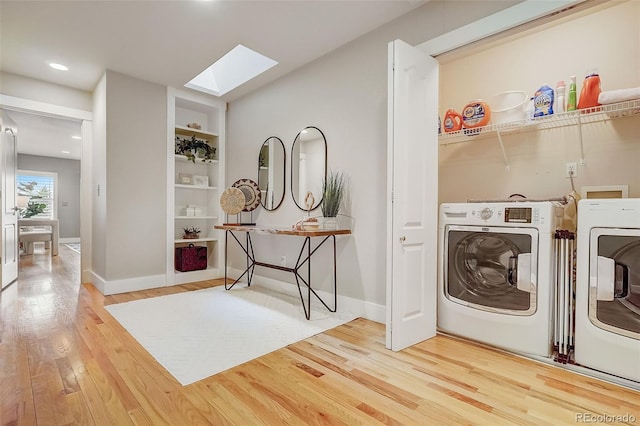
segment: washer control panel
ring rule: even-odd
[[[532,223],[533,215],[536,215],[535,222],[538,222],[537,218],[538,212],[537,208],[536,210],[529,207],[524,207],[510,208],[505,208],[504,221],[508,223]]]
[[[471,217],[475,219],[475,221],[489,225],[497,225],[509,223],[514,225],[521,224],[539,224],[541,220],[540,213],[540,209],[532,207],[518,207],[488,206],[484,205],[472,210]]]

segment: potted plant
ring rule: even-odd
[[[204,140],[197,139],[194,134],[190,139],[179,137],[181,136],[176,136],[175,149],[175,154],[180,155],[185,155],[187,159],[195,163],[196,158],[200,159],[204,162],[209,162],[215,159],[216,148],[211,146]]]
[[[195,239],[199,238],[199,235],[201,231],[198,227],[186,227],[184,228],[183,229],[183,238],[186,239]]]
[[[322,181],[322,199],[321,208],[324,219],[324,228],[331,229],[337,229],[337,217],[343,201],[346,184],[346,179],[342,172],[338,172],[330,171],[326,178]]]

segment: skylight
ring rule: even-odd
[[[279,63],[244,46],[239,44],[225,55],[186,84],[185,87],[200,91],[217,96],[221,96],[271,68]]]

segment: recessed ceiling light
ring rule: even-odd
[[[63,71],[67,71],[69,68],[66,66],[62,64],[51,62],[53,63],[49,63],[49,66],[57,70]]]
[[[70,154],[71,152],[70,151],[62,150],[61,153],[66,154]]]
[[[80,140],[81,138],[81,136],[80,136],[75,135],[70,137],[73,139],[75,139]]]
[[[234,48],[186,84],[185,87],[200,91],[217,96],[221,96],[241,85],[278,64],[278,62],[239,44]]]

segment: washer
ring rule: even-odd
[[[440,209],[439,246],[438,328],[442,331],[519,353],[550,357],[553,349],[552,318],[552,306],[554,275],[554,232],[562,224],[563,206],[555,202],[520,202],[442,204]]]
[[[581,365],[640,383],[640,199],[587,199],[579,202],[578,211],[577,285],[576,298],[575,361]]]

